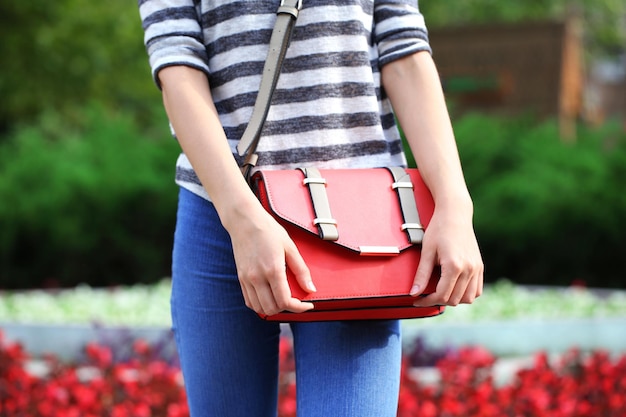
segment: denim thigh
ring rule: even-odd
[[[192,417],[243,416],[276,417],[277,402],[279,324],[262,321],[254,312],[246,307],[239,284],[229,236],[223,227],[212,204],[184,189],[180,190],[173,254],[171,303],[173,327]]]
[[[173,326],[192,417],[233,416],[276,417],[277,405],[279,324],[262,320],[245,305],[238,279],[229,234],[223,229],[213,204],[181,188],[179,199],[173,256],[172,293],[171,302]],[[396,415],[400,376],[401,346],[399,321],[395,320],[377,321],[295,323],[291,325],[296,363],[298,413],[300,417],[334,416],[351,417],[391,417]]]
[[[324,417],[328,416],[359,417],[395,417],[397,413],[401,366],[401,338],[399,320],[372,321],[358,321],[307,323],[293,323],[291,327],[294,339],[294,348],[296,368],[297,403],[298,417]]]

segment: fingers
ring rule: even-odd
[[[429,295],[419,298],[413,305],[422,307],[438,305],[451,306],[455,306],[461,304],[471,304],[482,294],[483,284],[483,267],[482,262],[443,262],[441,266],[441,275],[435,292]]]
[[[268,279],[260,274],[253,277],[249,277],[240,280],[244,298],[247,306],[256,312],[263,315],[272,315],[284,311],[288,311],[296,313],[307,311],[313,308],[313,304],[302,301],[291,296],[291,292],[286,278],[286,274],[284,270]]]
[[[301,300],[291,297],[291,293],[286,280],[272,280],[272,282],[257,280],[248,280],[246,284],[242,284],[242,292],[247,306],[256,312],[263,315],[273,315],[283,311],[288,311],[296,313],[307,311],[313,308],[313,303],[301,302]]]
[[[292,297],[286,274],[286,268],[290,269],[294,274],[298,283],[305,291],[310,292],[316,291],[310,276],[309,270],[292,241],[285,245],[285,263],[278,260],[262,269],[258,269],[252,274],[244,276],[240,272],[240,281],[244,298],[247,306],[259,314],[272,315],[284,311],[288,311],[296,313],[307,311],[313,308],[313,304]]]
[[[420,260],[414,281],[410,293],[411,296],[418,296],[425,290],[432,275],[432,273],[436,263],[436,252],[428,245],[424,245],[422,251]]]
[[[300,287],[307,292],[312,293],[317,291],[311,277],[309,269],[298,251],[296,245],[292,243],[286,248],[285,257],[287,267],[294,275]]]
[[[302,302],[302,301],[293,297],[292,296],[285,274],[283,272],[283,278],[271,282],[271,294],[275,304],[275,308],[269,315],[278,313],[282,311],[288,311],[296,313],[307,311],[313,308],[313,303]]]

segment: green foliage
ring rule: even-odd
[[[173,183],[174,162],[179,146],[169,135],[165,118],[161,111],[153,113],[153,131],[138,128],[137,122],[123,113],[106,111],[101,106],[91,105],[82,110],[81,124],[69,123],[55,112],[47,112],[34,128],[21,128],[0,146],[0,250],[0,287],[34,287],[50,283],[67,286],[83,282],[98,285],[155,281],[169,274],[171,245],[176,201],[176,188]],[[626,228],[626,195],[622,191],[626,175],[626,133],[617,126],[608,125],[597,129],[580,126],[576,143],[561,142],[555,121],[540,122],[530,117],[502,119],[470,113],[454,123],[467,181],[474,200],[476,229],[486,262],[488,281],[507,277],[518,283],[549,284],[568,284],[577,279],[584,279],[589,285],[623,287],[623,271],[618,267],[624,252],[622,233]]]
[[[510,120],[496,119],[478,115],[467,115],[454,125],[468,185],[474,200],[476,230],[484,252],[488,275],[492,280],[504,276],[520,283],[551,284],[568,284],[577,279],[586,280],[590,285],[623,287],[623,271],[618,266],[624,254],[623,232],[626,228],[626,195],[623,190],[626,173],[626,133],[617,126],[608,125],[597,129],[580,126],[576,143],[563,143],[559,138],[557,124],[552,121],[539,123],[529,118]]]
[[[123,282],[152,281],[169,274],[170,252],[175,212],[176,190],[173,182],[174,164],[179,145],[169,136],[165,116],[159,116],[158,134],[148,131],[141,132],[132,118],[125,114],[108,112],[100,106],[91,105],[82,112],[82,125],[68,129],[68,123],[55,112],[46,113],[37,128],[21,128],[0,147],[0,224],[0,287],[36,286],[46,283],[65,286],[87,281],[95,285]]]
[[[151,103],[158,99],[158,92],[151,80],[147,57],[143,43],[143,34],[136,2],[121,0],[112,0],[105,2],[92,2],[85,0],[61,0],[53,2],[0,2],[0,54],[2,61],[0,68],[0,96],[4,99],[0,108],[0,131],[5,131],[20,122],[31,123],[50,107],[70,112],[94,100],[114,108],[132,108],[136,118],[144,118],[149,111]]]

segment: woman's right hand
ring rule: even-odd
[[[293,273],[301,287],[308,292],[316,292],[311,278],[309,270],[295,245],[283,227],[278,224],[259,204],[253,204],[245,215],[239,216],[236,220],[230,219],[230,232],[238,275],[244,298],[247,306],[256,312],[263,315],[272,315],[282,311],[303,312],[313,308],[313,304],[301,301],[292,296],[287,280],[287,268]]]

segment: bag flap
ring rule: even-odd
[[[334,243],[365,255],[391,255],[412,246],[402,228],[404,222],[397,193],[392,187],[394,181],[390,172],[382,167],[376,169],[337,169],[319,170],[326,181],[326,189],[332,217],[336,222],[339,238]],[[304,182],[304,173],[299,170],[269,170],[256,172],[252,180],[257,188],[257,194],[265,208],[279,218],[309,232],[318,237],[318,226],[314,224],[315,214],[308,186]],[[431,195],[416,169],[407,169],[412,182],[421,223],[426,229],[434,209],[434,203]]]

